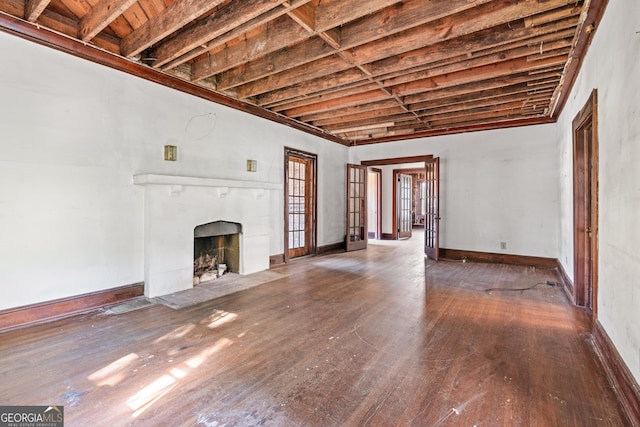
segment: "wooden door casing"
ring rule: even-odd
[[[583,108],[574,119],[572,125],[573,133],[574,217],[574,290],[573,295],[575,304],[592,310],[592,320],[597,319],[598,237],[598,149],[597,126],[597,92],[595,88],[590,97]]]

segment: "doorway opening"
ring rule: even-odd
[[[394,229],[396,239],[410,238],[414,227],[424,228],[424,212],[422,208],[423,200],[421,189],[426,191],[425,180],[425,168],[411,168],[409,169],[393,169],[393,176],[394,187],[393,202],[395,207],[394,212]]]
[[[285,261],[291,258],[315,254],[316,248],[317,184],[316,173],[317,155],[289,148],[285,148],[285,206],[284,231]]]
[[[574,274],[575,288],[572,293],[576,305],[584,307],[592,311],[592,320],[597,319],[598,253],[598,143],[597,120],[597,90],[594,89],[582,110],[577,114],[572,123],[573,137],[574,220]]]
[[[367,214],[368,238],[378,240],[382,239],[382,170],[377,168],[369,168],[368,173],[367,198]]]

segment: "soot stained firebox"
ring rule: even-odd
[[[239,273],[240,269],[240,234],[242,230],[241,224],[224,221],[216,221],[210,223],[197,226],[194,230],[194,285],[207,281],[215,279],[225,272]],[[221,266],[226,266],[226,268],[218,268]]]

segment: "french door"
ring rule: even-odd
[[[413,201],[412,192],[412,175],[400,174],[397,177],[397,239],[410,238],[412,234],[412,205]]]
[[[347,227],[345,247],[347,251],[357,250],[366,248],[368,239],[367,224],[367,167],[358,165],[347,164],[347,216],[346,221]]]
[[[313,254],[316,248],[315,224],[316,208],[316,156],[308,153],[286,149],[285,154],[285,247],[286,259]]]
[[[424,204],[425,224],[425,245],[424,250],[426,255],[431,259],[438,260],[439,246],[439,223],[440,219],[439,210],[439,158],[433,158],[425,161],[425,169],[426,173],[425,184]]]

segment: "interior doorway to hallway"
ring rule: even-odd
[[[367,197],[367,210],[368,238],[378,240],[382,239],[382,170],[377,168],[368,168],[368,174]]]

